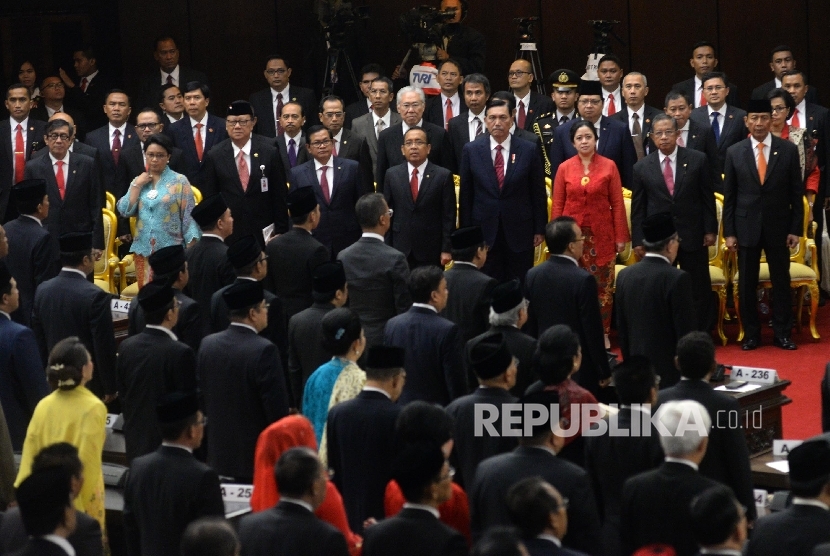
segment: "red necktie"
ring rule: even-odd
[[[201,134],[201,128],[205,126],[200,123],[195,124],[196,132],[194,137],[196,153],[199,160],[201,163],[203,156],[203,142]]]
[[[82,92],[86,92],[88,84],[88,81],[86,77],[83,77],[80,84]]]
[[[613,95],[609,95],[609,99],[607,115],[611,116],[615,114],[617,110],[615,104],[614,95],[612,94]]]
[[[65,181],[64,174],[62,168],[65,163],[62,160],[56,161],[57,169],[55,176],[58,189],[62,200],[65,198]]]
[[[277,125],[277,131],[278,135],[282,135],[284,133],[284,129],[280,122],[281,112],[282,114],[284,104],[283,101],[282,93],[277,93],[276,119]]]
[[[799,128],[801,127],[800,122],[800,120],[798,116],[799,113],[797,107],[794,112],[793,116],[791,120],[791,125],[794,127]]]
[[[707,105],[707,101],[704,94],[702,90],[701,91],[699,106],[705,106]]]
[[[337,141],[336,139],[332,139],[332,156],[338,156],[337,151]]]
[[[114,132],[114,137],[112,143],[112,151],[111,151],[115,166],[118,166],[120,157],[120,153],[121,145],[120,137],[121,133],[117,128]]]
[[[450,99],[446,100],[445,123],[445,129],[448,130],[448,124],[450,120],[453,116],[452,107],[452,103]]]
[[[330,193],[328,181],[327,176],[327,172],[328,166],[322,166],[321,169],[320,184],[326,203],[330,203]]]
[[[494,166],[497,179],[500,191],[503,188],[504,184],[504,159],[501,152],[503,149],[502,145],[496,145],[496,153],[494,162]]]
[[[519,101],[518,106],[518,119],[517,124],[519,128],[524,129],[525,125],[526,118],[526,114],[524,105],[523,101]]]
[[[410,182],[410,186],[413,202],[417,200],[418,192],[418,169],[414,167],[412,174]]]
[[[675,184],[671,166],[670,160],[667,156],[664,160],[663,174],[666,185],[670,195],[674,195],[674,186]]]
[[[14,174],[14,183],[18,183],[24,179],[25,163],[26,152],[22,132],[22,127],[19,123],[16,128],[14,158],[14,163],[15,167]]]
[[[238,157],[238,172],[239,178],[244,192],[248,190],[247,189],[250,177],[248,166],[245,159],[243,151],[240,150]]]
[[[685,143],[682,136],[682,132],[678,132],[678,136],[676,142],[677,145],[681,147],[685,147]]]

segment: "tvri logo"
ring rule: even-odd
[[[649,437],[655,432],[659,436],[682,436],[690,431],[701,436],[708,436],[710,429],[762,429],[763,414],[761,408],[746,411],[734,410],[718,410],[713,419],[702,405],[687,407],[679,417],[671,420],[673,430],[669,430],[661,418],[666,406],[661,406],[652,413],[650,404],[635,404],[623,407],[627,410],[623,425],[620,421],[620,407],[615,404],[571,404],[568,419],[563,419],[560,404],[526,404],[517,403],[499,405],[478,403],[474,408],[474,436],[479,437],[529,437],[539,432],[539,428],[547,424],[558,436],[566,438],[578,436]]]

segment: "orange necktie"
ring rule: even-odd
[[[760,182],[763,186],[765,180],[765,176],[767,171],[767,161],[764,155],[763,149],[765,144],[759,143],[756,148],[758,149],[758,154],[757,165],[759,176]]]

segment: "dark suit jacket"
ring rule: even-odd
[[[750,556],[762,556],[778,554],[785,554],[795,556],[809,556],[818,544],[830,542],[830,513],[820,508],[803,505],[794,505],[782,511],[771,514],[760,519],[756,522],[752,537],[747,547],[746,554]]]
[[[333,172],[333,183],[329,184],[330,201],[326,202],[315,168],[315,160],[311,160],[292,169],[290,174],[292,187],[313,187],[321,212],[320,223],[312,233],[313,237],[327,248],[334,259],[340,252],[354,243],[362,236],[355,212],[355,205],[363,193],[363,183],[362,170],[356,161],[332,156],[329,161]]]
[[[253,478],[255,446],[259,435],[267,426],[288,414],[288,396],[279,352],[276,346],[250,329],[232,324],[227,330],[205,337],[198,353],[198,377],[206,414],[215,418],[207,429],[208,447],[208,464],[221,475],[235,478],[238,482],[249,481]]]
[[[129,555],[150,554],[162,556],[176,556],[180,554],[181,537],[190,522],[202,517],[224,517],[224,510],[218,477],[215,471],[194,457],[184,449],[176,447],[161,446],[156,450],[133,461],[131,467],[124,493],[124,509],[123,514],[127,551]]]
[[[747,138],[748,131],[744,123],[744,119],[746,112],[737,108],[733,105],[727,103],[726,110],[726,116],[723,121],[723,125],[717,145],[718,158],[717,173],[724,174],[726,154],[729,147]],[[707,126],[711,129],[711,119],[710,119],[707,106],[703,106],[692,110],[691,119],[703,126]]]
[[[82,154],[72,153],[69,157],[69,163],[65,188],[65,197],[61,200],[50,155],[38,157],[27,163],[25,174],[26,179],[38,178],[46,180],[50,204],[49,215],[44,223],[53,237],[58,238],[65,233],[76,232],[93,232],[93,247],[100,249],[105,248],[102,214],[101,210],[105,204],[105,193],[99,181],[94,160]]]
[[[384,129],[378,138],[378,150],[376,167],[377,191],[383,193],[384,185],[383,181],[389,168],[406,162],[401,149],[404,143],[402,122]],[[432,124],[424,120],[421,126],[427,135],[431,148],[428,159],[438,166],[449,167],[447,160],[451,149],[447,135],[443,127]]]
[[[451,149],[450,151],[451,155],[448,168],[454,173],[459,174],[463,148],[467,143],[471,142],[470,134],[468,121],[469,111],[464,111],[449,121],[447,133]],[[485,135],[487,131],[483,112],[480,117],[482,121],[482,130]]]
[[[647,155],[656,150],[653,144],[649,140],[652,127],[652,119],[657,115],[663,113],[663,111],[645,104],[643,113],[643,117],[640,123],[641,127],[641,134],[644,152]],[[615,119],[625,124],[630,129],[629,112],[626,104],[610,118]]]
[[[367,114],[353,120],[351,128],[353,132],[364,137],[368,145],[372,162],[373,176],[373,181],[378,182],[377,166],[378,150],[378,138],[376,134],[376,129],[374,124],[374,120],[371,114]],[[398,124],[402,121],[400,115],[390,108],[390,127]]]
[[[83,142],[86,133],[92,129],[87,122],[86,115],[80,109],[66,103],[64,103],[62,112],[69,114],[75,122],[76,137]],[[31,117],[44,122],[48,123],[49,115],[45,104],[41,104],[40,106],[33,108],[30,113]],[[103,111],[99,106],[102,118],[107,119]],[[99,124],[94,127],[99,127]]]
[[[0,314],[0,405],[5,416],[13,449],[18,451],[22,450],[29,422],[39,401],[51,392],[45,379],[44,366],[41,361],[35,336],[29,328],[9,320]]]
[[[354,120],[370,112],[369,105],[367,101],[367,98],[361,95],[357,101],[351,103],[345,107],[345,116],[344,127],[351,130]]]
[[[469,553],[466,541],[459,532],[445,524],[428,511],[414,508],[404,508],[396,515],[382,521],[366,530],[362,553],[366,556],[385,556],[392,554],[403,556],[420,556],[426,554],[437,556],[465,556]]]
[[[525,296],[530,302],[528,309],[528,332],[537,338],[547,329],[558,324],[568,325],[579,335],[582,348],[582,363],[576,379],[581,386],[596,394],[599,390],[599,380],[608,378],[611,374],[604,345],[604,334],[598,299],[596,293],[596,280],[592,275],[569,260],[556,256],[551,256],[549,260],[528,271],[525,284]]]
[[[288,361],[289,371],[288,375],[294,407],[301,409],[303,393],[306,381],[317,368],[331,359],[332,355],[323,346],[321,340],[322,336],[321,321],[326,314],[336,307],[328,302],[315,302],[314,304],[291,317],[288,326],[288,340],[289,348]]]
[[[121,138],[122,147],[119,156],[119,164],[116,166],[112,153],[111,146],[112,138],[109,131],[109,123],[90,132],[86,136],[84,142],[98,150],[100,167],[101,183],[103,189],[115,195],[117,199],[127,192],[126,188],[121,193],[116,181],[117,168],[120,164],[125,150],[131,147],[140,146],[140,142],[136,129],[128,122]],[[143,160],[141,166],[143,167]]]
[[[118,390],[122,405],[127,461],[129,465],[134,459],[154,451],[161,444],[162,440],[155,409],[167,393],[188,392],[196,389],[196,359],[193,349],[180,341],[175,341],[161,330],[145,328],[142,332],[126,339],[119,345],[117,365]]]
[[[550,96],[540,94],[535,91],[530,91],[529,107],[525,107],[526,115],[525,124],[523,129],[533,132],[533,125],[538,117],[546,113],[552,112],[556,108],[554,103]],[[516,119],[516,124],[518,127],[518,102],[517,100]]]
[[[768,93],[772,91],[776,86],[775,79],[773,79],[760,85],[752,90],[750,99],[762,99],[766,98]],[[818,104],[818,91],[814,85],[810,84],[805,95],[805,98],[808,103]]]
[[[203,236],[197,243],[187,249],[186,254],[190,278],[185,291],[197,304],[201,313],[201,319],[203,330],[203,335],[208,333],[210,318],[210,303],[213,294],[221,288],[232,283],[235,279],[235,272],[226,258],[227,245],[217,237]]]
[[[263,284],[281,298],[283,309],[283,319],[287,323],[293,315],[312,305],[312,277],[314,269],[331,258],[328,249],[303,228],[295,227],[268,243],[265,249],[268,259],[268,273]]]
[[[428,97],[426,102],[424,114],[424,120],[438,126],[446,129],[444,119],[446,108],[446,99],[441,93],[437,96]],[[458,93],[460,101],[460,106],[459,115],[467,111],[467,109],[462,88],[458,88]]]
[[[700,465],[701,474],[726,485],[732,489],[740,503],[746,507],[747,516],[750,521],[754,520],[756,515],[748,449],[744,432],[735,416],[740,415],[740,409],[737,399],[727,394],[715,391],[708,383],[701,380],[682,380],[674,386],[661,390],[658,397],[658,406],[668,401],[689,400],[697,401],[706,407],[712,422],[706,454]]]
[[[518,371],[515,385],[510,391],[515,397],[521,397],[530,385],[535,382],[538,378],[534,369],[534,357],[537,345],[536,339],[514,326],[492,326],[482,336],[492,335],[498,333],[502,334],[509,351],[518,361]],[[479,336],[467,342],[467,351],[472,341],[479,341]]]
[[[116,171],[115,184],[113,192],[117,200],[128,192],[130,183],[135,178],[145,171],[145,164],[143,152],[143,145],[139,142],[122,149],[119,160],[119,164]],[[184,174],[185,170],[183,158],[183,153],[181,149],[174,147],[168,165],[171,170],[180,174]]]
[[[165,131],[172,140],[175,146],[181,149],[183,153],[184,173],[191,184],[202,190],[205,179],[204,169],[207,159],[207,155],[212,148],[228,138],[224,119],[208,113],[207,118],[207,129],[205,133],[205,140],[203,146],[203,157],[201,162],[199,161],[194,140],[194,130],[190,117],[186,115],[181,119],[167,127]],[[257,168],[251,168],[251,172],[258,171],[258,165],[251,164]]]
[[[12,139],[12,130],[9,117],[0,121],[0,162],[0,222],[5,222],[17,216],[16,209],[11,215],[6,215],[7,207],[14,205],[10,201],[11,189],[14,183],[14,143]],[[26,161],[30,160],[35,152],[39,150],[44,143],[44,137],[46,124],[30,115],[27,124],[27,132],[25,148],[26,152],[25,157]]]
[[[711,126],[704,126],[700,123],[690,118],[688,121],[689,126],[686,143],[686,148],[702,152],[706,155],[708,165],[711,173],[715,191],[723,194],[723,177],[718,167],[718,149]]]
[[[285,233],[289,229],[287,208],[285,197],[287,193],[286,180],[286,173],[276,149],[271,142],[264,138],[252,135],[251,140],[249,179],[247,190],[243,190],[240,180],[231,140],[226,140],[216,145],[210,152],[206,152],[200,179],[201,179],[203,196],[208,197],[221,192],[234,218],[234,233],[226,240],[231,244],[238,238],[253,235],[264,249],[265,244],[262,229],[274,223],[274,234]],[[267,191],[262,191],[261,178],[267,178],[268,182]]]
[[[773,136],[764,185],[760,185],[751,139],[746,139],[730,148],[727,154],[724,185],[723,229],[725,237],[736,236],[740,246],[756,246],[763,235],[766,241],[782,244],[788,234],[801,236],[803,232],[803,201],[804,189],[796,146],[790,142]]]
[[[617,276],[615,309],[617,313],[617,327],[623,358],[633,355],[643,355],[650,359],[661,378],[661,388],[671,386],[678,382],[680,375],[674,364],[676,342],[694,328],[694,310],[691,279],[689,274],[672,266],[659,257],[646,257],[641,262],[622,270]]]
[[[468,490],[471,513],[471,527],[474,538],[479,538],[489,527],[511,525],[505,500],[508,489],[524,478],[539,476],[556,488],[562,496],[569,499],[568,516],[568,532],[563,541],[565,546],[592,554],[598,554],[600,524],[589,476],[583,469],[570,462],[557,457],[546,449],[521,445],[513,451],[489,458],[480,463],[477,468],[474,483]]]
[[[306,556],[345,556],[349,554],[346,542],[342,534],[335,527],[321,520],[302,506],[289,502],[281,501],[273,508],[244,517],[239,524],[239,538],[243,547],[242,556],[293,556],[299,554]]]
[[[449,37],[447,48],[448,55],[462,65],[461,71],[464,76],[473,73],[484,73],[485,67],[486,41],[484,35],[475,29],[466,25],[456,24],[448,24],[445,31]]]
[[[65,103],[77,107],[84,113],[88,126],[87,130],[94,129],[107,124],[107,117],[103,109],[107,97],[110,91],[116,86],[106,73],[99,70],[97,74],[88,84],[85,92],[81,90],[81,78],[76,78],[74,88],[66,87]],[[150,106],[157,106],[159,102],[155,101]]]
[[[283,370],[287,364],[287,342],[286,323],[284,322],[282,304],[279,298],[270,291],[264,290],[265,303],[269,305],[268,312],[268,326],[258,334],[278,346]],[[231,286],[225,286],[213,294],[211,301],[211,332],[220,332],[226,329],[229,325],[228,309],[223,297],[224,292]],[[245,279],[237,277],[235,284]]]
[[[377,239],[368,237],[360,239],[354,244],[340,253],[337,258],[342,261],[349,287],[349,305],[360,317],[368,346],[383,344],[384,328],[387,321],[396,315],[406,312],[412,303],[407,285],[409,269],[405,256],[400,252]]]
[[[477,404],[490,404],[497,407],[501,416],[504,404],[515,403],[519,400],[508,391],[500,388],[478,387],[472,393],[456,399],[447,406],[446,410],[455,420],[453,433],[454,443],[452,460],[458,469],[454,480],[469,490],[474,482],[475,472],[479,463],[490,457],[512,451],[517,445],[517,438],[504,436],[493,437],[487,434],[475,436],[475,413]]]
[[[655,151],[637,163],[634,168],[633,192],[631,210],[632,245],[641,246],[643,241],[642,222],[649,216],[663,212],[671,212],[675,227],[683,241],[679,248],[690,251],[702,249],[705,234],[718,234],[718,225],[711,173],[705,154],[686,148],[676,147],[677,154],[673,196],[668,192],[660,162],[661,152]]]
[[[52,348],[61,340],[71,336],[78,336],[91,355],[95,366],[95,372],[89,384],[90,390],[99,396],[116,393],[115,360],[116,351],[110,301],[111,295],[85,279],[79,273],[63,270],[54,278],[43,283],[38,287],[35,297],[32,326],[36,336],[44,365]]]
[[[249,101],[254,108],[257,118],[257,123],[255,127],[255,133],[269,137],[276,137],[276,106],[273,102],[272,92],[270,87],[251,94]],[[312,90],[290,84],[289,89],[291,96],[290,101],[299,103],[303,109],[303,114],[306,121],[304,130],[313,125],[319,124],[318,111],[318,103],[315,95]]]
[[[718,484],[714,481],[701,475],[689,466],[682,463],[665,462],[657,469],[642,473],[626,480],[623,489],[621,512],[621,535],[623,554],[630,554],[638,548],[648,544],[659,543],[667,544],[674,547],[678,556],[694,556],[698,548],[691,531],[689,509],[692,499],[707,489]]]
[[[619,171],[623,187],[631,188],[633,166],[637,161],[636,152],[630,138],[631,134],[627,125],[618,120],[602,115],[599,125],[599,138],[597,153],[614,161]],[[558,126],[554,132],[554,139],[549,154],[551,166],[551,179],[554,180],[559,166],[562,162],[578,154],[570,140],[570,130],[574,123],[581,120],[574,119],[563,125]]]
[[[467,382],[463,369],[463,345],[458,326],[429,309],[418,307],[412,307],[405,313],[392,318],[386,323],[384,334],[384,344],[401,347],[405,350],[405,367],[408,371],[406,383],[399,402],[404,404],[417,400],[421,400],[445,406],[451,401],[467,393]]]
[[[526,548],[529,556],[587,556],[584,552],[572,550],[564,547],[559,547],[550,540],[539,538],[524,538],[522,541]]]
[[[407,256],[412,255],[417,261],[436,265],[440,265],[440,257],[442,252],[450,253],[451,249],[450,235],[454,232],[456,216],[456,199],[453,178],[448,169],[427,162],[418,192],[417,199],[413,201],[410,184],[409,165],[405,163],[392,167],[388,170],[384,179],[385,186],[384,193],[389,208],[394,210],[391,229],[387,236],[387,242]]]
[[[159,99],[163,82],[162,75],[160,68],[154,67],[152,72],[143,76],[141,81],[138,98],[138,102],[134,102],[133,106],[139,109],[146,106],[155,107],[159,106]],[[179,65],[179,88],[184,94],[185,85],[192,81],[198,81],[205,84],[209,84],[206,74],[195,69]]]
[[[543,234],[547,219],[547,204],[543,168],[539,148],[532,143],[513,136],[510,142],[510,151],[505,157],[504,186],[500,191],[490,151],[490,136],[485,134],[464,147],[462,156],[459,213],[460,226],[481,225],[487,245],[494,245],[500,221],[507,244],[512,251],[517,252],[533,249],[533,235]]]
[[[19,308],[11,315],[14,321],[30,327],[32,308],[36,289],[39,284],[56,276],[59,270],[59,250],[56,238],[49,233],[48,229],[29,216],[19,216],[18,218],[5,224],[4,228],[10,246],[9,253],[5,260],[10,272],[15,278],[19,292]]]
[[[694,108],[697,99],[700,95],[700,91],[695,91],[695,80],[693,75],[693,77],[673,85],[672,90],[678,91],[686,95],[692,102],[691,106]],[[738,86],[731,82],[726,84],[730,90],[729,94],[727,97],[727,104],[731,106],[740,106],[738,92]]]
[[[83,512],[76,511],[76,529],[67,539],[76,551],[76,556],[102,556],[103,552],[101,530],[98,521]],[[29,538],[22,521],[19,506],[7,510],[2,516],[0,528],[0,554],[10,554],[25,547]],[[58,555],[67,556],[62,552],[54,552]],[[33,552],[39,555],[47,552]],[[60,550],[56,545],[49,543],[54,546]]]
[[[358,533],[362,531],[364,520],[369,517],[381,518],[385,516],[384,503],[384,493],[391,476],[391,466],[394,453],[395,423],[402,407],[394,403],[383,393],[372,391],[363,391],[355,398],[336,405],[330,409],[327,420],[328,464],[334,472],[332,480],[341,493],[351,529]]]
[[[451,269],[447,270],[444,274],[449,292],[447,303],[441,315],[458,325],[461,332],[462,339],[465,343],[472,338],[485,332],[488,328],[492,289],[497,285],[497,281],[470,264],[460,264],[456,262]]]
[[[337,158],[352,160],[359,163],[361,178],[362,193],[374,193],[374,163],[370,151],[368,140],[365,136],[354,131],[343,128],[337,148]],[[308,160],[312,159],[309,155]]]
[[[193,351],[197,353],[202,338],[205,334],[206,325],[202,320],[201,309],[196,302],[181,291],[174,288],[174,295],[179,304],[177,324],[173,327],[173,331],[181,342],[189,346]],[[144,312],[139,303],[131,303],[128,315],[128,335],[132,336],[141,333],[145,328]]]
[[[287,178],[292,167],[288,155],[288,146],[285,133],[274,140],[285,170]],[[301,132],[299,138],[295,139],[296,145],[295,147],[297,156],[296,164],[299,165],[309,160],[310,156],[306,145],[305,137]]]

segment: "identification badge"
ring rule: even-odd
[[[267,176],[260,179],[261,185],[261,192],[266,193],[264,192],[268,192],[269,188],[268,180]]]

